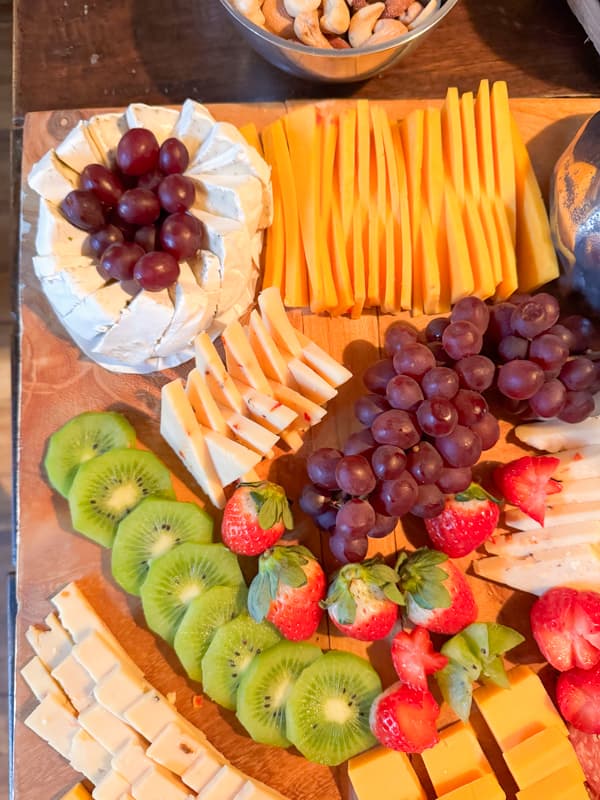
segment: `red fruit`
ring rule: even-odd
[[[432,694],[427,690],[423,691],[398,682],[391,686],[374,700],[370,714],[370,725],[372,733],[385,747],[409,753],[419,753],[435,745],[439,740],[436,723],[440,710]]]
[[[448,659],[445,655],[435,652],[429,633],[424,627],[415,627],[411,633],[403,631],[398,632],[392,641],[391,650],[392,660],[396,672],[402,683],[407,684],[416,689],[427,690],[427,675],[433,674],[447,666]]]
[[[430,539],[434,547],[452,558],[459,558],[472,552],[492,535],[498,523],[499,515],[499,507],[497,502],[477,484],[472,483],[466,491],[446,497],[444,510],[437,516],[424,521]]]
[[[463,573],[442,553],[426,548],[422,548],[409,555],[402,554],[398,562],[400,592],[404,593],[406,601],[406,617],[415,625],[420,625],[435,633],[455,634],[476,620],[478,609],[473,593]]]
[[[585,775],[592,797],[596,800],[600,797],[600,772],[599,768],[600,762],[600,736],[585,733],[576,729],[573,725],[569,725],[569,738],[574,748]]]
[[[579,591],[565,587],[557,587],[551,589],[537,599],[531,610],[531,621],[532,633],[543,655],[552,666],[561,672],[576,667],[585,670],[590,669],[600,662],[600,594],[592,591]]]
[[[557,686],[557,702],[561,713],[566,720],[579,730],[591,734],[600,734],[600,663],[596,667],[586,670],[575,668],[561,674],[558,679]]]
[[[254,483],[240,484],[228,501],[224,509],[221,532],[223,543],[236,554],[257,555],[263,552],[280,539],[286,529],[293,529],[293,520],[288,500],[282,487],[266,481]]]
[[[546,507],[546,496],[560,491],[560,484],[551,477],[560,462],[558,458],[550,456],[525,456],[496,468],[493,475],[495,484],[504,497],[506,501],[516,506],[526,514],[543,526]]]
[[[259,572],[252,582],[248,593],[248,609],[255,620],[260,621],[266,618],[277,627],[284,637],[295,642],[310,638],[316,630],[323,614],[321,603],[326,594],[326,579],[320,564],[309,550],[301,546],[276,546],[262,554],[259,560]]]

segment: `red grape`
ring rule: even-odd
[[[450,319],[443,317],[438,317],[429,322],[425,329],[425,337],[427,342],[441,342],[443,333],[450,323]]]
[[[592,322],[589,318],[578,315],[572,315],[560,320],[561,324],[569,330],[573,337],[573,344],[571,348],[571,352],[576,353],[583,353],[588,349],[590,340],[594,332],[594,326]]]
[[[513,332],[527,339],[532,339],[544,332],[554,325],[557,320],[558,316],[549,315],[548,310],[543,298],[541,300],[534,296],[533,298],[518,306],[513,313],[511,320]]]
[[[157,249],[157,231],[155,226],[151,225],[143,226],[137,229],[134,235],[134,241],[142,247],[146,253]]]
[[[382,359],[370,365],[365,371],[363,375],[363,382],[368,391],[379,394],[385,394],[387,385],[390,379],[396,375],[393,364],[392,359]]]
[[[420,518],[427,519],[438,516],[443,511],[445,504],[445,498],[443,494],[437,486],[433,484],[423,485],[418,487],[417,498],[411,510],[412,514]]]
[[[158,161],[159,167],[165,175],[183,173],[187,169],[189,162],[189,153],[184,143],[176,138],[172,137],[165,140],[160,147]]]
[[[408,375],[415,378],[419,378],[436,365],[435,359],[432,352],[427,346],[417,342],[406,344],[396,352],[393,358],[393,364],[395,371],[399,374]]]
[[[139,177],[137,181],[137,187],[151,191],[156,194],[161,183],[164,177],[163,173],[159,170],[155,169]]]
[[[443,462],[441,457],[435,448],[428,442],[422,441],[408,452],[407,459],[407,468],[410,473],[420,485],[430,484],[436,482],[440,474],[443,467]]]
[[[552,295],[546,292],[539,292],[533,296],[533,300],[539,304],[544,305],[546,316],[549,322],[548,327],[552,327],[558,321],[560,313],[560,308],[558,300]]]
[[[478,435],[465,426],[461,425],[457,425],[453,432],[443,437],[436,438],[435,445],[438,451],[442,456],[448,465],[455,467],[469,467],[476,464],[481,454],[482,448],[481,440]]]
[[[105,220],[104,211],[101,203],[96,194],[88,190],[73,190],[67,194],[60,204],[60,210],[67,220],[76,227],[87,232],[94,232],[101,228],[105,225]]]
[[[464,320],[469,321],[484,334],[489,324],[490,311],[489,307],[479,298],[472,296],[468,296],[458,301],[453,308],[451,314],[450,319],[452,323]]]
[[[375,523],[376,519],[376,514],[369,502],[358,498],[354,498],[345,502],[339,509],[336,520],[336,531],[346,536],[359,537],[366,536]]]
[[[492,306],[490,310],[490,318],[487,331],[487,335],[494,344],[497,344],[508,335],[512,334],[512,328],[511,321],[513,312],[516,308],[515,304],[508,302],[504,302]]]
[[[315,484],[328,490],[333,491],[339,488],[337,483],[336,474],[336,468],[337,464],[342,457],[342,453],[338,450],[331,448],[320,448],[309,455],[307,461],[307,471],[309,479]]]
[[[455,369],[460,379],[461,385],[465,387],[482,393],[492,385],[495,374],[495,365],[490,359],[482,355],[472,355],[459,360],[455,365]]]
[[[500,429],[498,421],[493,414],[487,412],[480,417],[477,421],[471,424],[470,429],[479,436],[481,441],[482,450],[489,450],[497,443],[500,437]]]
[[[441,341],[436,341],[434,342],[430,342],[426,345],[433,355],[437,365],[446,366],[452,366],[453,360],[445,350]]]
[[[560,372],[560,379],[570,391],[579,391],[589,389],[596,377],[595,365],[591,360],[583,356],[576,356],[565,363]]]
[[[351,434],[346,440],[343,450],[343,455],[351,455],[362,454],[368,457],[378,445],[373,438],[370,431],[366,428]]]
[[[551,379],[543,384],[540,388],[529,400],[529,405],[536,416],[543,418],[549,418],[557,416],[562,410],[565,404],[566,398],[566,390],[564,385],[559,379]]]
[[[195,188],[194,184],[190,179],[178,174],[165,176],[158,188],[158,197],[162,206],[167,212],[172,213],[183,212],[191,207],[195,198]]]
[[[420,440],[420,435],[415,426],[411,417],[407,412],[400,410],[393,409],[380,414],[374,421],[372,427],[372,433],[373,437],[378,443],[395,445],[403,449],[406,449],[416,444]]]
[[[116,226],[109,224],[91,234],[89,238],[89,246],[95,256],[100,259],[105,251],[110,245],[123,242],[124,238],[122,232]]]
[[[395,408],[406,411],[415,411],[419,404],[424,398],[421,388],[415,379],[407,375],[396,375],[387,383],[386,395],[389,405]]]
[[[416,482],[409,472],[404,472],[401,476],[393,480],[383,482],[381,486],[381,495],[386,511],[387,515],[401,517],[408,513],[416,501],[418,493],[418,487]]]
[[[370,426],[377,415],[391,407],[381,395],[372,394],[359,397],[356,401],[354,408],[356,417],[364,426]]]
[[[546,371],[560,368],[565,362],[569,355],[569,350],[560,337],[554,335],[549,333],[544,333],[532,340],[529,350],[529,358],[540,365]]]
[[[92,191],[97,196],[101,203],[107,206],[115,206],[123,192],[123,187],[117,175],[103,165],[97,164],[89,164],[83,170],[79,178],[80,189]]]
[[[442,397],[436,397],[422,401],[417,411],[417,420],[423,432],[428,435],[433,436],[444,436],[452,432],[457,424],[458,418],[457,410],[451,401]]]
[[[478,422],[488,411],[488,405],[484,397],[479,393],[471,390],[461,389],[454,398],[453,402],[457,411],[459,424],[469,427]]]
[[[588,391],[567,391],[564,405],[557,417],[564,422],[573,423],[580,422],[587,418],[594,411],[594,399],[592,394]]]
[[[445,329],[442,337],[442,341],[444,348],[450,357],[456,360],[479,353],[482,347],[483,342],[481,330],[472,323],[466,320],[461,320],[457,322],[453,322]]]
[[[362,537],[352,538],[344,536],[341,532],[337,532],[329,538],[329,546],[332,554],[340,563],[359,562],[363,561],[367,553],[368,547],[368,540],[366,536]]]
[[[123,242],[110,245],[104,252],[101,261],[100,265],[105,272],[112,278],[121,281],[125,281],[132,280],[134,273],[134,268],[139,260],[144,254],[143,249],[137,244],[130,242]]]
[[[526,400],[533,396],[544,383],[544,373],[538,365],[531,361],[518,359],[509,362],[500,367],[498,374],[498,387],[501,393],[512,399],[519,400]]]
[[[159,146],[155,136],[150,130],[143,128],[132,128],[124,134],[118,144],[116,158],[118,167],[125,175],[139,176],[155,168],[158,162]]]
[[[177,281],[180,273],[180,268],[176,259],[168,253],[155,251],[152,251],[143,255],[135,265],[133,276],[144,290],[151,291],[160,291],[167,288]]]
[[[147,189],[134,188],[124,192],[119,201],[118,208],[118,214],[124,221],[130,224],[142,226],[149,225],[155,222],[158,218],[160,214],[160,206],[156,195]]]
[[[556,324],[549,329],[548,333],[559,337],[566,346],[570,353],[572,351],[575,345],[575,337],[571,331],[568,328],[561,324]]]
[[[517,306],[523,305],[524,303],[528,302],[532,299],[532,295],[530,293],[520,292],[514,292],[510,298],[510,302]]]
[[[394,516],[389,516],[376,513],[376,521],[368,533],[368,538],[383,538],[395,530],[398,522],[398,517]]]
[[[467,489],[472,481],[472,472],[470,467],[444,467],[441,471],[436,483],[439,489],[446,494],[452,494],[459,493]]]
[[[330,506],[314,518],[314,521],[317,526],[323,530],[328,531],[332,531],[335,527],[337,515],[337,508]]]
[[[354,455],[350,456],[344,456],[337,462],[335,473],[337,485],[341,490],[350,495],[355,497],[369,495],[375,488],[376,484],[376,480],[369,462],[363,455]]]
[[[459,378],[456,371],[448,367],[437,366],[426,372],[421,381],[421,387],[426,397],[431,398],[436,396],[451,399],[455,396],[459,388]]]
[[[303,512],[313,517],[317,516],[327,510],[331,497],[326,493],[310,483],[304,486],[299,498],[299,505]]]
[[[400,320],[396,320],[387,329],[384,336],[384,349],[387,355],[391,357],[400,349],[406,345],[417,341],[417,331],[411,324]]]
[[[371,464],[376,478],[380,480],[391,480],[397,478],[402,474],[406,467],[406,457],[403,450],[393,445],[381,445],[374,450],[371,456]]]
[[[503,361],[506,362],[518,359],[526,359],[529,351],[529,343],[527,339],[512,334],[503,338],[498,345],[498,354]]]
[[[202,246],[202,230],[200,222],[190,214],[184,213],[176,213],[167,217],[160,228],[160,242],[163,249],[179,259],[191,258]]]

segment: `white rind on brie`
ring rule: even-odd
[[[41,256],[49,256],[53,255],[59,257],[78,256],[85,252],[88,234],[69,223],[56,207],[40,197],[39,211],[35,244],[37,254]]]
[[[133,103],[128,106],[125,115],[127,124],[130,129],[135,127],[148,129],[153,133],[160,144],[172,136],[174,127],[179,117],[179,111],[167,107],[151,106],[141,103]]]
[[[81,302],[91,293],[95,292],[105,285],[105,281],[100,275],[94,261],[83,256],[70,256],[59,259],[55,256],[33,256],[34,272],[40,279],[45,293],[55,311],[59,317],[68,315]]]
[[[55,149],[56,156],[71,169],[80,174],[88,164],[103,164],[103,156],[96,146],[89,132],[87,121],[80,120],[76,126]]]
[[[105,164],[110,167],[114,166],[116,158],[116,153],[119,142],[123,135],[128,129],[126,117],[124,114],[116,113],[97,114],[91,118],[88,123],[88,131],[97,148],[102,155]]]
[[[174,127],[173,135],[184,143],[190,156],[190,161],[194,160],[197,152],[210,134],[216,122],[214,118],[207,108],[194,100],[188,99],[183,103],[177,122]]]
[[[50,149],[32,168],[28,177],[28,184],[39,196],[51,203],[58,205],[72,191],[78,188],[78,173],[59,160],[54,151]]]

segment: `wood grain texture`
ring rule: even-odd
[[[21,359],[20,372],[21,395],[18,444],[19,512],[17,665],[21,666],[32,656],[23,636],[28,625],[43,619],[50,609],[48,599],[69,580],[78,579],[91,602],[157,688],[164,692],[176,691],[178,709],[204,730],[211,741],[239,768],[268,783],[293,800],[331,800],[350,796],[345,768],[329,769],[310,764],[293,752],[263,747],[250,741],[232,715],[206,700],[200,709],[193,709],[192,698],[200,687],[188,684],[172,652],[145,629],[139,602],[120,591],[111,579],[109,553],[71,531],[66,503],[54,494],[45,482],[41,465],[48,436],[71,416],[85,410],[108,408],[124,412],[135,426],[142,444],[152,448],[177,476],[180,497],[199,490],[158,434],[159,386],[176,375],[185,375],[191,365],[149,376],[127,376],[111,374],[82,357],[50,309],[33,274],[31,261],[38,201],[23,184],[23,222],[20,261]],[[513,107],[519,125],[530,145],[541,182],[546,185],[552,165],[583,119],[598,109],[598,101],[584,100],[514,100]],[[66,764],[22,724],[34,703],[24,682],[17,676],[15,790],[18,800],[40,800],[40,785],[44,786],[44,798],[54,797],[74,780]],[[293,311],[291,321],[359,375],[378,354],[383,332],[391,318],[369,313],[357,320],[324,318]],[[295,457],[282,451],[274,462],[262,465],[263,474],[284,483],[295,501],[304,481],[304,457],[314,446],[339,446],[350,431],[358,428],[351,409],[362,388],[358,377],[342,387],[324,422],[307,435],[305,445]],[[30,114],[25,121],[23,173],[26,177],[32,163],[90,111]],[[469,576],[477,595],[482,620],[498,619],[526,633],[531,596],[513,596],[509,591]],[[386,643],[364,645],[328,632],[325,622],[318,638],[321,644],[353,650],[371,657],[386,683],[393,679]],[[284,111],[282,103],[263,106],[214,106],[215,116],[238,123],[253,120],[260,127]],[[373,541],[372,550],[388,554],[401,545],[423,543],[422,527],[414,523],[386,539]],[[299,517],[298,534],[326,553],[307,520]],[[399,118],[416,105],[414,101],[386,102],[391,114]],[[536,654],[531,644],[524,644],[517,653],[519,661],[535,662]],[[508,458],[520,452],[515,444],[503,443],[497,452]],[[502,423],[504,439],[509,425]]]

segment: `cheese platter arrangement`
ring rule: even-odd
[[[554,166],[599,105],[593,100],[513,100],[504,83],[483,81],[472,93],[451,89],[440,102],[404,100],[205,106],[191,99],[178,106],[30,113],[25,122],[20,287],[17,641],[15,687],[15,798],[123,800],[397,797],[403,800],[600,797],[600,517],[596,490],[600,476],[599,311],[582,310],[559,290],[560,269],[546,206]],[[561,259],[569,265],[565,213],[554,198]],[[594,182],[586,159],[576,173],[581,187]],[[579,222],[593,218],[593,202],[572,212]]]

